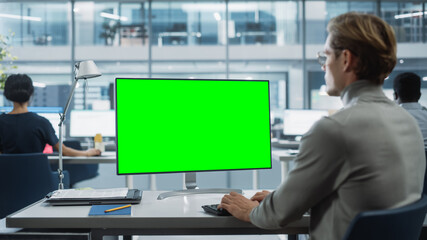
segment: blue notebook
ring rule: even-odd
[[[115,208],[127,205],[128,204],[123,205],[123,204],[119,205],[92,205],[91,210],[90,208],[89,216],[108,215],[130,215],[131,213],[131,207],[129,207],[122,209],[109,212],[103,212],[106,210]]]

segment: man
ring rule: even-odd
[[[395,77],[393,84],[394,94],[394,98],[396,102],[410,113],[417,121],[423,135],[424,141],[425,150],[427,150],[427,109],[418,102],[421,96],[421,78],[416,74],[410,72],[402,73]]]
[[[394,208],[406,205],[420,199],[424,179],[425,159],[422,138],[416,122],[407,112],[385,96],[381,87],[385,79],[395,66],[396,60],[396,42],[392,28],[379,18],[371,15],[352,13],[347,13],[332,19],[328,25],[328,35],[323,53],[319,54],[319,60],[325,73],[325,79],[328,94],[332,96],[340,96],[344,107],[333,115],[319,120],[302,139],[294,170],[289,173],[287,180],[271,193],[263,191],[248,199],[237,193],[233,193],[224,196],[219,206],[229,211],[232,215],[241,220],[251,222],[260,228],[273,229],[281,228],[298,219],[311,208],[310,236],[312,240],[341,240],[352,219],[360,212],[369,210]]]

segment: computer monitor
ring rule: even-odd
[[[269,82],[265,80],[243,80],[171,79],[142,79],[116,78],[116,114],[117,174],[145,174],[186,172],[187,188],[195,188],[196,182],[190,182],[189,178],[195,177],[195,172],[204,171],[221,171],[251,169],[266,169],[271,168],[271,150],[269,100]]]
[[[99,133],[104,137],[115,137],[115,110],[72,110],[70,114],[70,137],[93,137]]]
[[[60,121],[60,118],[59,113],[63,113],[63,108],[61,107],[28,107],[28,111],[36,113],[39,115],[44,117],[50,122],[54,129],[57,137],[59,136],[59,127],[58,125]],[[6,113],[12,111],[13,107],[0,107],[0,113]]]
[[[328,110],[318,110],[296,109],[284,109],[283,126],[283,135],[288,136],[295,137],[304,135],[311,127],[314,123],[324,116],[328,116]]]

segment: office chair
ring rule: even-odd
[[[426,195],[427,195],[427,167],[426,170],[424,178],[424,179],[423,194]],[[426,157],[427,160],[427,151],[425,151]]]
[[[410,240],[418,240],[420,235],[423,223],[427,210],[427,196],[422,194],[422,198],[416,202],[399,208],[394,209],[370,211],[359,213],[350,224],[344,237],[343,240],[403,240],[401,239]]]
[[[46,155],[42,153],[28,153],[24,154],[0,154],[0,189],[1,193],[0,202],[0,219],[45,197],[47,193],[58,189],[59,180],[57,172],[52,172]],[[68,172],[64,171],[64,187],[67,188],[69,184],[69,179]]]
[[[70,187],[73,187],[74,184],[81,181],[90,179],[95,177],[98,176],[98,172],[99,164],[63,164],[63,169],[68,171],[70,175]],[[80,142],[75,140],[68,140],[70,141],[65,141],[63,142],[65,146],[78,150],[82,150],[82,148]],[[51,165],[51,169],[55,172],[58,168],[58,163],[53,163]]]

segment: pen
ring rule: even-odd
[[[125,205],[120,207],[109,209],[104,211],[105,213],[118,210],[126,208],[131,207],[131,204],[127,205]]]

